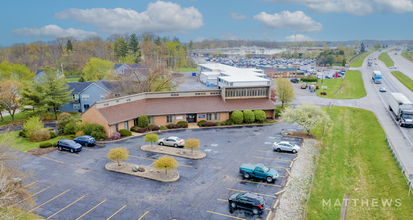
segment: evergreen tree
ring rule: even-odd
[[[345,66],[346,64],[346,59],[344,58],[342,62],[342,66]]]
[[[161,46],[162,42],[162,40],[160,36],[157,36],[157,37],[154,42],[157,46]]]
[[[32,112],[34,116],[34,114],[39,114],[39,118],[42,119],[41,113],[46,111],[47,110],[47,106],[45,100],[46,98],[42,87],[40,86],[34,86],[30,84],[26,83],[23,88],[19,93],[21,97],[19,100],[21,106],[23,106],[23,111],[28,112]],[[25,106],[31,106],[31,108],[25,108]]]
[[[362,53],[366,52],[365,48],[364,43],[361,43],[361,48],[360,52]]]
[[[139,46],[138,37],[137,39],[136,34],[132,34],[130,37],[129,48],[132,52],[136,54],[139,50],[140,49]]]
[[[128,45],[125,39],[126,38],[120,38],[116,40],[114,44],[114,51],[115,55],[117,58],[121,57],[125,57],[127,55],[128,51]]]
[[[70,39],[68,39],[67,44],[67,51],[70,51],[68,50],[73,51],[73,47],[72,43]]]

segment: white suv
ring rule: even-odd
[[[273,149],[274,150],[278,152],[283,151],[288,151],[293,153],[297,153],[300,149],[301,148],[297,145],[295,145],[285,141],[280,141],[282,142],[274,142]]]

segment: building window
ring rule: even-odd
[[[148,117],[149,119],[149,124],[154,124],[154,120],[153,117]]]
[[[167,123],[174,123],[175,121],[175,116],[167,116]]]
[[[105,95],[103,94],[101,94],[100,97],[101,100],[105,100]]]
[[[115,132],[118,132],[118,125],[116,125],[118,124],[114,125]]]
[[[79,94],[73,94],[72,97],[73,100],[78,100],[79,98]]]
[[[138,126],[138,118],[137,118],[135,119],[134,120],[134,126]]]
[[[76,109],[80,109],[80,104],[73,104],[73,108]]]
[[[131,99],[126,99],[126,101],[131,101]]]
[[[125,123],[124,121],[124,128],[128,130],[129,129],[127,120]]]
[[[82,100],[89,100],[90,98],[88,94],[83,94],[82,96]]]
[[[89,104],[85,104],[84,106],[84,110],[86,110],[91,106]]]
[[[233,83],[230,83],[230,86],[233,86]]]
[[[195,93],[195,95],[206,95],[206,93]]]
[[[215,113],[211,114],[207,114],[207,120],[220,120],[220,114],[218,113]]]
[[[110,104],[107,103],[105,104],[104,105],[104,106],[108,106]]]
[[[179,96],[179,94],[171,94],[171,96]]]
[[[115,97],[120,97],[122,95],[118,94],[115,94]]]

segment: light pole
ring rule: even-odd
[[[63,63],[61,63],[62,71],[62,75],[64,75],[63,68]]]

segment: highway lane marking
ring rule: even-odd
[[[156,161],[156,159],[146,158],[137,156],[129,155],[131,157],[140,158],[141,159],[145,159],[149,160]],[[192,168],[193,166],[186,165],[180,164],[177,165],[179,166],[183,166]]]
[[[21,188],[25,188],[30,186],[38,182],[38,181],[39,180],[35,181]]]
[[[253,183],[265,185],[274,186],[281,187],[283,186],[272,184],[264,183],[260,182],[250,181],[238,179],[235,179],[239,181],[240,181]]]
[[[60,151],[57,152],[62,153],[70,155],[79,157],[79,155],[71,153],[64,152]]]
[[[228,202],[228,200],[218,199],[217,200],[219,201]],[[265,207],[266,210],[270,210],[272,209],[266,208]]]
[[[145,214],[144,214],[137,220],[141,220],[149,211],[146,211]]]
[[[297,156],[297,154],[287,153],[273,152],[275,151],[269,151],[257,150],[260,152],[271,153],[280,154],[284,154],[293,156]]]
[[[206,211],[209,213],[216,214],[228,217],[241,220],[247,220],[245,219],[236,217],[224,214],[210,211]]]
[[[78,220],[93,210],[100,205],[106,201],[106,199],[104,200],[98,204],[88,211],[76,219],[77,220]]]
[[[253,158],[264,159],[275,160],[286,161],[290,162],[293,160],[285,160],[281,159],[267,158],[261,157],[253,156]]]
[[[264,196],[275,198],[276,198],[278,197],[274,196],[263,194],[251,192],[247,191],[239,190],[228,188],[226,188],[227,190],[241,192],[246,192],[259,195]]]
[[[125,205],[121,208],[108,218],[106,219],[109,220],[110,219],[124,208],[127,206]]]
[[[64,164],[63,163],[65,162],[63,162],[49,158],[48,157],[40,156],[40,157],[50,160]]]
[[[47,219],[49,219],[54,216],[56,215],[62,211],[69,207],[78,201],[82,199],[86,196],[88,195],[86,194],[84,195],[70,204],[65,207],[54,214],[48,217]]]
[[[55,185],[52,185],[48,187],[30,196],[18,202],[13,205],[12,206],[16,205],[26,200],[27,199],[28,199],[46,190]]]
[[[37,209],[38,208],[39,208],[44,205],[55,199],[69,191],[71,190],[69,189],[67,190],[51,199],[44,203],[29,211],[27,212],[29,213]]]

